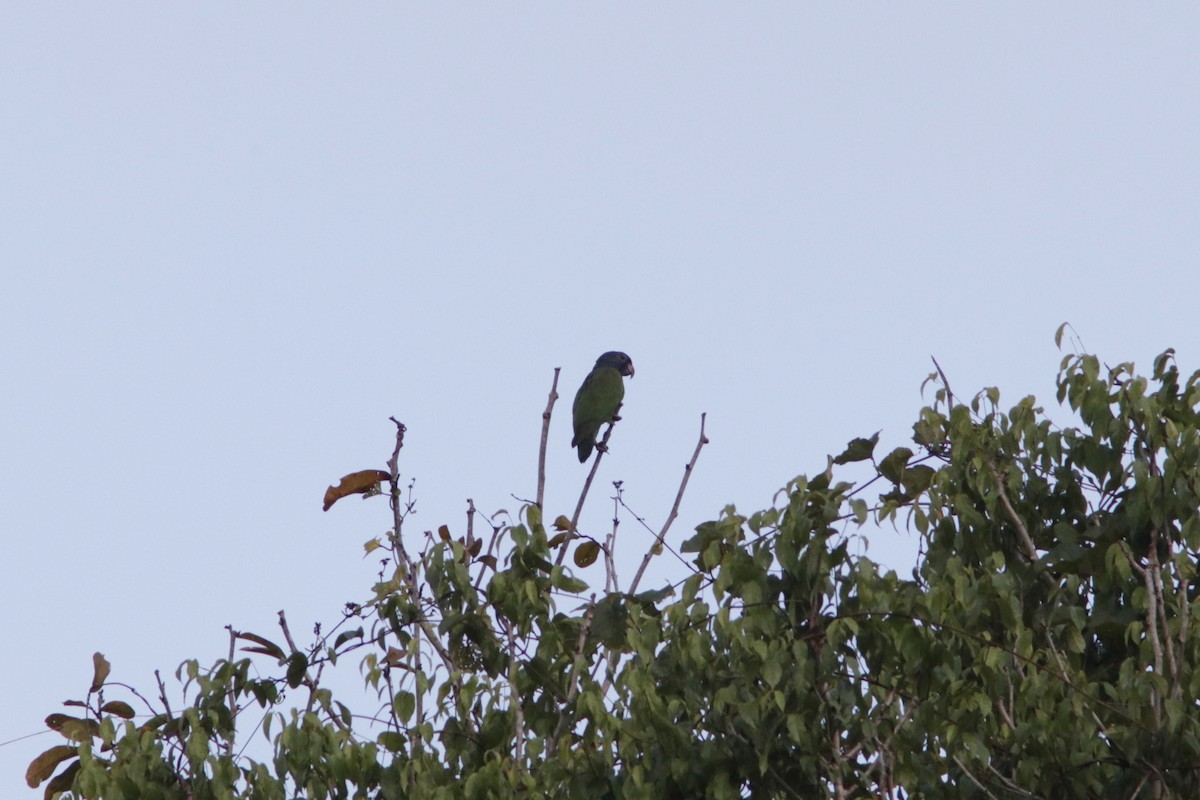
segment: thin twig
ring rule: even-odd
[[[1036,563],[1038,559],[1037,549],[1025,524],[1017,514],[1009,499],[1003,479],[993,461],[989,457],[987,463],[991,474],[996,484],[998,496],[1005,513],[1016,529],[1024,549],[1024,553],[1030,563]]]
[[[236,696],[234,686],[234,672],[232,668],[234,660],[237,635],[230,624],[225,627],[229,633],[230,639],[228,661],[230,668],[230,677],[227,688],[227,703],[229,712],[235,719],[237,715]],[[236,734],[236,726],[231,726],[230,733],[223,743],[227,755],[231,755],[233,750],[234,738]]]
[[[297,652],[299,649],[292,638],[284,610],[280,610],[278,613],[279,623],[286,640],[292,652]]]
[[[671,510],[654,543],[645,555],[641,564],[627,592],[631,594],[635,592],[650,561],[657,552],[661,552],[663,541],[671,525],[677,517],[682,498],[703,446],[709,442],[705,432],[706,413],[702,413],[699,438],[691,459],[685,467],[685,471]]]
[[[646,520],[633,509],[629,505],[622,496],[618,496],[618,501],[621,507],[625,508],[637,523],[639,524],[657,541],[658,534],[647,524]],[[671,553],[679,562],[683,567],[694,573],[698,572],[697,568],[690,562],[683,557],[679,552],[664,541],[662,545],[666,551]]]
[[[536,504],[539,509],[543,508],[546,474],[546,459],[552,411],[555,403],[559,396],[556,390],[561,368],[555,367],[551,390],[548,396],[548,402],[542,416],[543,420],[538,462],[538,471]]]
[[[568,548],[567,543],[577,536],[576,530],[583,506],[603,456],[607,451],[607,445],[616,422],[610,422],[601,441],[596,447],[597,453],[584,484],[571,520],[567,541],[562,546],[556,559],[556,565],[561,565],[565,559]]]
[[[396,443],[392,456],[388,461],[391,502],[393,517],[395,549],[404,571],[404,580],[406,589],[414,609],[418,613],[417,621],[449,671],[453,673],[455,668],[454,663],[447,649],[436,635],[427,618],[421,611],[420,593],[418,589],[415,566],[404,548],[401,533],[403,521],[403,514],[401,510],[398,462],[399,453],[403,445],[406,426],[394,417],[388,417],[396,426]]]
[[[614,504],[613,511],[612,528],[606,538],[604,549],[606,573],[606,591],[611,592],[617,591],[617,576],[615,562],[615,542],[617,530],[620,524],[619,513],[619,505],[622,481],[614,481],[614,487],[617,493],[613,498]]]
[[[467,550],[470,550],[474,543],[473,523],[476,510],[472,498],[467,498],[467,518],[465,544]]]
[[[952,759],[969,779],[992,800],[998,800],[994,794],[975,776],[971,772],[956,754]]]

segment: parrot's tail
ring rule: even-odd
[[[591,440],[585,440],[577,444],[578,456],[581,463],[586,462],[590,455],[594,447],[594,443]]]

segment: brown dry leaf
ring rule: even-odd
[[[26,776],[27,785],[31,788],[35,788],[52,775],[55,769],[61,762],[78,754],[78,748],[67,745],[57,745],[43,752],[32,761],[27,769]]]
[[[451,540],[451,533],[447,525],[443,524],[444,525],[439,526],[438,531],[439,536],[443,542],[449,543]]]
[[[343,477],[337,486],[331,486],[325,491],[323,508],[326,512],[337,500],[352,494],[360,494],[371,490],[381,482],[390,479],[390,474],[382,470],[373,469],[351,473]]]
[[[405,652],[390,645],[383,661],[386,666],[398,666],[403,664],[407,656]]]
[[[564,515],[558,515],[552,524],[554,528],[559,531],[568,531],[571,527],[570,520]]]
[[[100,710],[102,711],[124,719],[131,719],[136,715],[134,710],[128,703],[117,700],[105,703]]]
[[[101,653],[95,652],[93,656],[94,670],[94,676],[90,691],[95,692],[101,688],[111,671],[111,667],[109,663]]]
[[[567,532],[563,532],[555,535],[548,540],[548,548],[552,549],[570,540],[578,537],[574,534]]]

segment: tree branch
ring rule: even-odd
[[[596,448],[597,452],[588,475],[585,481],[570,523],[569,535],[559,552],[555,562],[556,565],[562,565],[568,549],[567,544],[577,537],[577,525],[587,496],[603,456],[607,451],[607,445],[616,422],[610,422],[601,441]]]
[[[542,415],[543,421],[539,452],[536,504],[539,509],[543,508],[546,473],[546,458],[551,417],[553,408],[558,397],[557,386],[561,368],[557,366],[554,370],[552,385],[549,393],[546,407]]]
[[[661,550],[664,539],[669,529],[678,515],[678,511],[685,491],[703,446],[709,442],[705,432],[706,413],[702,413],[701,418],[699,438],[691,459],[685,467],[684,474],[670,512],[652,547],[647,551],[637,572],[628,590],[630,594],[634,593],[651,559]]]

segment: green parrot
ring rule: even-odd
[[[596,445],[596,438],[601,426],[605,423],[614,421],[624,395],[623,376],[634,376],[634,369],[630,356],[618,351],[605,352],[598,358],[593,369],[584,380],[574,399],[573,410],[574,435],[571,444],[577,448],[580,462],[585,462]]]

